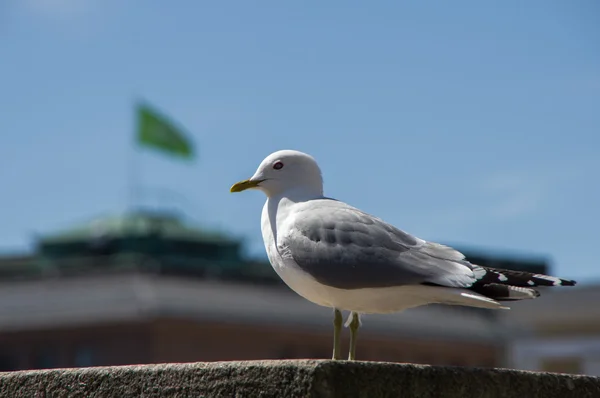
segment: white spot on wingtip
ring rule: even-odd
[[[532,286],[536,285],[534,284],[536,283],[531,280],[530,279],[527,283],[528,285]]]
[[[561,285],[561,281],[560,278],[550,276],[546,275],[538,274],[532,275],[537,278],[546,280],[552,282],[553,286],[557,286]]]
[[[508,279],[505,275],[501,274],[498,274],[498,280],[502,282],[504,282],[508,280]]]

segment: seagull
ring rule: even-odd
[[[470,263],[462,253],[448,246],[424,240],[405,232],[382,220],[341,201],[324,196],[322,172],[314,158],[308,154],[293,150],[281,150],[271,154],[262,161],[253,176],[232,186],[230,192],[258,189],[268,196],[261,215],[261,230],[269,261],[280,278],[295,292],[310,302],[333,309],[333,360],[341,359],[340,339],[343,321],[342,311],[350,312],[346,324],[351,334],[348,360],[355,360],[358,330],[361,325],[360,314],[387,314],[429,304],[457,305],[493,309],[509,309],[500,302],[537,298],[540,294],[534,286],[573,286],[577,282],[546,275],[486,267]]]

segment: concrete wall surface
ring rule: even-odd
[[[600,378],[557,374],[527,372],[501,369],[476,369],[369,362],[325,361],[302,360],[298,361],[263,361],[172,364],[9,372],[0,374],[0,397],[21,398],[71,398],[188,397],[361,397],[368,398],[391,397],[416,398],[600,398]]]

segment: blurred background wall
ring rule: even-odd
[[[5,256],[0,259],[0,370],[166,362],[207,361],[267,358],[328,358],[331,354],[331,310],[318,307],[302,299],[285,286],[266,262],[241,256],[241,242],[225,235],[186,224],[178,214],[137,211],[120,217],[104,217],[38,239],[34,253],[17,257]],[[527,369],[598,373],[600,325],[597,302],[600,291],[595,285],[558,292],[544,292],[543,299],[517,305],[509,312],[457,307],[429,306],[387,316],[366,315],[361,333],[360,359],[462,366],[507,366]],[[541,273],[550,271],[544,259],[488,256],[463,250],[471,260],[482,265]]]

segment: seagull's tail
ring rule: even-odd
[[[573,286],[577,283],[573,280],[568,280],[546,275],[519,271],[476,266],[474,270],[478,280],[470,287],[470,290],[495,300],[500,301],[510,301],[526,299],[532,299],[540,296],[540,292],[532,287],[557,286]]]

